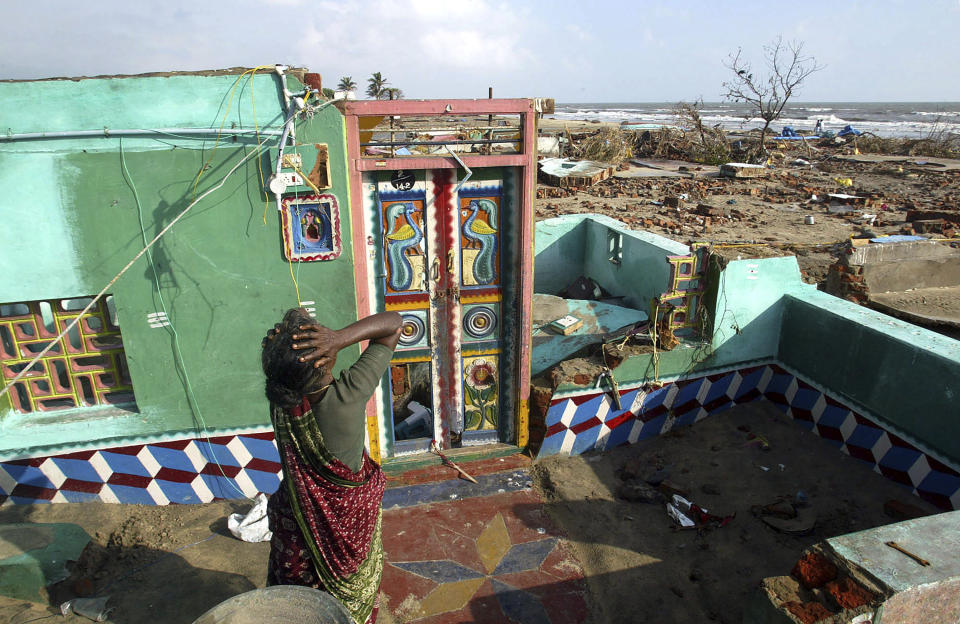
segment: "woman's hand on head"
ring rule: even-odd
[[[265,348],[269,341],[273,340],[279,332],[281,328],[281,323],[276,323],[273,328],[269,329],[265,337],[262,339],[261,346]]]
[[[319,324],[299,325],[299,331],[290,335],[293,340],[292,348],[296,350],[303,350],[304,352],[299,359],[304,362],[312,362],[314,368],[325,366],[335,361],[337,354],[342,347],[338,332]]]

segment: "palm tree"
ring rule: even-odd
[[[357,86],[356,82],[352,80],[352,76],[341,77],[337,86],[337,90],[347,92],[355,90]]]
[[[384,89],[384,94],[386,97],[386,99],[393,100],[397,100],[403,98],[403,93],[401,89],[393,87]]]
[[[378,100],[383,98],[386,94],[386,86],[389,82],[384,78],[383,78],[380,72],[377,72],[372,74],[370,78],[368,78],[368,86],[366,92],[367,95]]]

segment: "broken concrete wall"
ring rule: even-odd
[[[894,243],[870,244],[851,248],[850,253],[842,256],[829,272],[826,291],[839,296],[847,295],[850,288],[849,284],[862,284],[864,293],[878,293],[902,291],[918,288],[940,287],[960,285],[960,251],[936,242],[924,240]]]
[[[670,266],[666,260],[667,256],[686,255],[691,252],[688,246],[651,233],[633,230],[617,220],[598,214],[567,215],[541,221],[536,224],[534,290],[539,293],[556,294],[568,287],[579,274],[593,279],[612,296],[622,296],[626,305],[645,311],[649,310],[651,298],[669,290]]]
[[[613,296],[624,296],[626,305],[645,311],[649,310],[651,298],[669,291],[670,265],[665,259],[669,256],[687,255],[691,252],[688,246],[648,232],[633,230],[616,220],[600,215],[591,215],[587,223],[584,259],[584,272]]]
[[[580,215],[547,219],[536,223],[535,230],[534,293],[556,294],[567,288],[574,279],[583,272],[587,223]]]
[[[814,546],[799,559],[789,576],[771,577],[764,580],[744,613],[744,624],[763,624],[825,621],[834,622],[881,622],[885,624],[907,624],[916,622],[954,624],[960,617],[960,565],[955,555],[960,543],[960,513],[956,511],[919,518],[835,537]]]

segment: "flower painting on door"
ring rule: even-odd
[[[477,357],[464,358],[464,430],[489,430],[496,429],[498,424],[498,371],[496,355],[485,355]]]

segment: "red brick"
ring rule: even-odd
[[[816,602],[801,603],[796,601],[785,603],[783,607],[805,624],[813,624],[830,617],[834,614],[821,604]]]
[[[802,585],[808,589],[818,588],[835,579],[837,575],[837,567],[821,554],[815,552],[811,552],[802,557],[796,564],[790,574],[797,579]]]
[[[845,577],[841,579],[827,583],[826,590],[831,597],[841,609],[852,609],[869,604],[876,599],[876,595],[871,592],[851,578]]]

